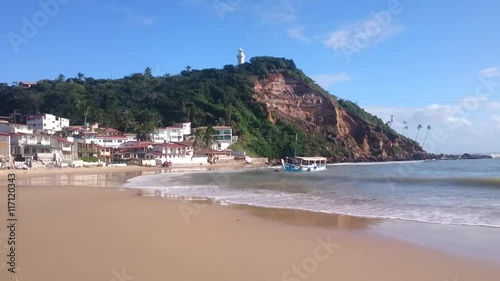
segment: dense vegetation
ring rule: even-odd
[[[343,148],[328,144],[325,137],[306,133],[293,124],[280,122],[273,124],[268,120],[265,105],[257,103],[252,98],[253,88],[256,79],[263,78],[268,74],[274,72],[282,72],[305,83],[310,87],[325,92],[318,85],[297,68],[292,60],[263,57],[254,57],[250,62],[240,66],[227,65],[220,69],[195,70],[188,66],[178,75],[165,75],[161,77],[154,77],[149,67],[142,73],[135,73],[120,79],[94,79],[79,73],[74,77],[66,79],[62,74],[56,80],[41,80],[29,90],[0,83],[0,115],[6,116],[14,111],[27,115],[33,114],[48,113],[69,118],[72,125],[86,122],[97,122],[106,127],[114,127],[125,132],[134,132],[143,136],[153,131],[154,126],[169,126],[175,122],[190,121],[194,127],[212,125],[232,125],[240,139],[234,146],[235,149],[246,149],[250,154],[275,158],[292,154],[296,133],[299,138],[298,154],[333,156],[348,153]],[[384,125],[382,121],[362,111],[355,105],[347,101],[339,100],[340,105],[353,114],[359,115],[369,123]]]

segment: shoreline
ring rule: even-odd
[[[23,170],[21,179],[26,179],[29,186],[42,186],[47,184],[38,182],[35,178],[44,179],[52,177],[65,177],[64,181],[60,179],[53,183],[60,185],[64,185],[71,181],[73,186],[94,187],[100,187],[112,189],[123,190],[146,197],[163,197],[170,200],[200,204],[216,205],[245,211],[254,215],[278,222],[309,227],[329,227],[333,225],[337,229],[362,230],[387,239],[394,239],[398,241],[450,254],[467,259],[490,263],[500,264],[500,256],[489,255],[489,259],[485,259],[476,249],[468,249],[467,255],[448,245],[428,245],[434,243],[422,244],[422,235],[407,232],[407,228],[424,229],[437,229],[450,235],[454,235],[450,229],[484,229],[499,230],[495,227],[479,225],[464,225],[435,223],[422,221],[390,218],[359,216],[339,213],[332,213],[294,208],[283,208],[250,204],[219,201],[213,198],[200,196],[186,196],[175,194],[162,194],[159,190],[144,188],[128,188],[124,187],[127,180],[141,176],[168,173],[188,173],[222,171],[228,170],[235,171],[241,171],[254,169],[273,168],[266,165],[233,165],[219,164],[208,166],[188,165],[165,168],[161,167],[146,167],[138,166],[116,167],[68,168],[39,169],[27,171]],[[77,175],[89,178],[77,184],[78,180],[70,178]],[[119,177],[122,181],[115,181],[113,177]],[[272,213],[272,216],[262,215],[265,213]],[[100,175],[104,177],[100,179],[94,177]],[[435,230],[431,235],[438,235]],[[60,175],[62,169],[65,173]],[[0,171],[1,176],[4,171]],[[294,219],[299,217],[299,221]]]
[[[270,208],[235,205],[214,204],[205,199],[186,200],[173,195],[160,198],[154,192],[137,189],[123,189],[122,184],[131,178],[140,174],[190,171],[186,168],[170,169],[161,169],[138,167],[131,169],[109,167],[109,170],[88,168],[68,174],[56,172],[25,174],[17,180],[19,184],[26,182],[28,188],[21,188],[18,192],[30,202],[22,202],[21,211],[29,209],[19,215],[24,223],[20,238],[24,245],[19,254],[24,260],[20,277],[41,276],[40,280],[58,279],[63,276],[71,280],[110,280],[113,275],[102,278],[87,274],[74,278],[75,269],[82,274],[82,268],[69,266],[74,270],[55,276],[55,267],[46,261],[37,266],[37,259],[42,253],[33,252],[47,248],[40,244],[54,233],[43,229],[45,221],[37,222],[33,219],[50,213],[79,231],[90,231],[98,218],[85,213],[87,203],[97,207],[106,218],[116,220],[131,226],[121,228],[98,221],[105,239],[92,240],[91,244],[78,242],[73,239],[87,239],[71,229],[62,228],[59,224],[49,223],[62,237],[71,250],[81,249],[95,244],[106,250],[105,257],[117,258],[140,279],[163,280],[161,268],[150,267],[155,261],[134,263],[134,253],[121,248],[127,242],[111,234],[118,234],[120,229],[125,230],[124,235],[136,237],[129,246],[139,252],[136,243],[148,245],[144,257],[163,260],[164,258],[177,265],[196,269],[209,274],[215,280],[230,280],[223,277],[232,275],[232,280],[247,276],[259,279],[294,280],[291,275],[284,279],[283,272],[294,264],[298,264],[311,255],[319,237],[334,237],[339,246],[337,256],[330,258],[314,272],[308,280],[366,280],[369,276],[356,274],[359,265],[371,274],[370,280],[455,280],[489,280],[489,274],[500,274],[500,270],[487,263],[420,246],[368,231],[371,226],[380,224],[387,220],[318,213],[298,210],[279,210]],[[97,272],[108,275],[112,267],[119,271],[121,267],[109,260],[98,258],[102,266],[77,258],[80,262],[95,267]],[[175,270],[167,276],[179,279],[195,278],[186,270]],[[145,224],[159,232],[158,235],[139,229],[135,232],[131,227]],[[253,260],[251,266],[247,263],[233,263],[232,258],[239,262],[247,254],[262,261]],[[129,255],[129,258],[120,258],[106,251],[111,249]],[[71,254],[53,242],[49,245],[58,253]],[[50,209],[50,204],[58,204],[59,211],[70,212],[67,216]],[[168,244],[159,247],[166,251],[174,249],[174,254],[164,254],[154,249],[164,243]],[[213,258],[236,268],[231,269],[210,261]],[[193,242],[197,239],[213,243],[218,247]],[[210,270],[210,266],[221,269],[221,276]],[[266,269],[266,264],[277,262],[280,266]],[[261,272],[248,271],[247,266],[261,268]],[[194,259],[196,253],[202,253],[201,263]],[[176,246],[160,237],[177,240]],[[271,254],[266,251],[278,247],[278,254]],[[29,235],[28,231],[41,231],[36,237]],[[158,228],[154,225],[164,220],[169,222]],[[56,182],[58,177],[69,177],[65,182]],[[185,264],[175,260],[183,255]],[[152,243],[141,238],[152,236]],[[62,256],[55,260],[65,265]],[[242,249],[231,251],[233,244]],[[380,266],[385,266],[388,270],[378,271]],[[197,236],[196,232],[201,230],[202,236]],[[333,273],[339,278],[330,279]],[[181,210],[188,215],[187,221]],[[5,188],[0,188],[0,192],[5,192]],[[116,238],[121,242],[112,242]]]

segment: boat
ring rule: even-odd
[[[281,159],[282,167],[285,172],[308,172],[323,171],[327,169],[326,162],[328,158],[322,157],[302,157],[296,156],[297,141],[297,137],[296,135],[295,151],[293,157],[286,157],[286,159]]]

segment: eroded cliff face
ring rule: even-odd
[[[309,132],[315,134],[320,134],[326,137],[331,145],[331,149],[336,146],[341,147],[347,152],[345,156],[331,160],[338,161],[373,161],[419,159],[427,158],[425,153],[413,142],[399,135],[368,123],[359,117],[351,115],[341,107],[334,97],[310,88],[305,83],[295,80],[280,73],[272,73],[265,79],[256,81],[254,98],[259,102],[266,103],[270,122],[275,122],[279,119],[297,124]]]

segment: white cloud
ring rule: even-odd
[[[390,23],[386,26],[382,26],[370,18],[367,18],[355,24],[343,26],[327,34],[324,43],[325,46],[339,52],[348,52],[355,53],[360,52],[364,49],[368,49],[377,45],[403,32],[405,28],[401,25]]]
[[[500,110],[500,102],[490,102],[487,104],[489,109],[498,110]]]
[[[486,77],[500,77],[500,69],[496,67],[488,67],[490,68],[486,68],[479,71],[480,74]]]
[[[302,26],[293,28],[287,30],[287,33],[289,37],[298,41],[304,42],[308,44],[309,40],[304,34],[304,28],[305,27]]]
[[[316,81],[316,83],[322,87],[322,88],[326,89],[330,88],[333,84],[342,82],[346,82],[350,80],[351,79],[347,74],[343,73],[332,73],[330,74],[324,74],[312,75],[311,78]]]
[[[496,124],[497,122],[499,126],[500,124],[500,114],[496,114],[492,116],[491,118],[492,122],[493,120]]]
[[[402,133],[406,120],[408,126],[407,135],[410,139],[415,139],[418,133],[418,137],[417,141],[422,144],[427,134],[426,128],[429,124],[432,128],[424,145],[424,149],[433,153],[453,153],[457,154],[469,152],[474,153],[500,152],[500,149],[497,144],[497,137],[500,133],[500,114],[490,115],[484,114],[483,108],[479,107],[475,110],[467,111],[459,101],[457,104],[434,104],[419,108],[403,107],[365,107],[365,110],[379,117],[385,122],[389,121],[393,114],[393,121],[392,128],[399,133]],[[424,127],[418,132],[417,127],[420,123]]]
[[[145,15],[123,6],[109,5],[109,9],[114,12],[122,15],[123,16],[134,25],[145,26],[150,26],[154,24],[158,19],[158,17],[156,16],[149,15]]]

